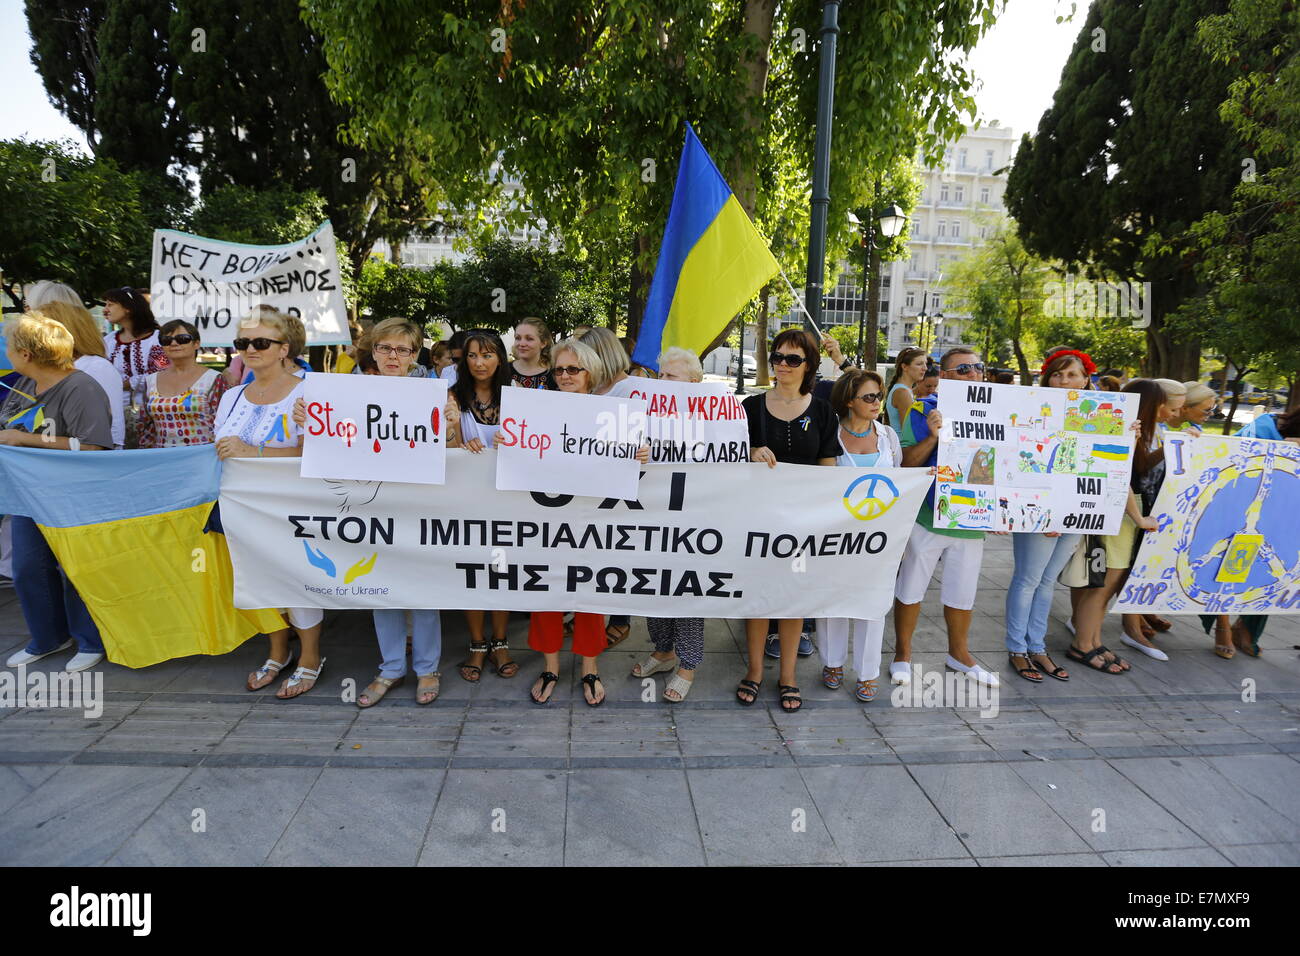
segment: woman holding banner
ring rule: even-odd
[[[64,300],[53,300],[33,309],[60,323],[73,335],[74,366],[89,375],[99,383],[109,400],[114,448],[121,449],[125,442],[124,406],[127,393],[123,390],[121,374],[106,360],[103,342],[92,316],[81,304],[71,304]]]
[[[550,330],[542,318],[528,317],[519,321],[514,328],[514,348],[515,360],[510,364],[511,384],[519,387],[541,389],[555,389],[555,381],[550,371],[551,355],[553,340]]]
[[[511,384],[513,371],[504,344],[499,336],[487,330],[474,330],[464,336],[454,382],[449,391],[447,421],[459,425],[459,439],[448,447],[463,447],[475,455],[495,445],[500,425],[501,390]],[[468,682],[476,683],[480,680],[484,663],[491,654],[490,663],[500,678],[512,678],[518,673],[518,664],[510,658],[507,634],[509,611],[492,610],[493,641],[489,644],[484,637],[485,610],[467,608],[464,613],[470,632],[469,659],[459,665],[460,676]]]
[[[1023,532],[1012,534],[1014,565],[1005,606],[1006,643],[1011,667],[1025,680],[1041,684],[1044,674],[1061,681],[1069,681],[1069,675],[1065,668],[1057,666],[1046,650],[1045,639],[1056,580],[1079,546],[1081,535],[1055,532]],[[1040,372],[1039,382],[1046,387],[1072,389],[1088,389],[1095,366],[1090,355],[1065,348],[1049,354]]]
[[[569,338],[553,349],[553,371],[560,391],[578,394],[602,394],[609,386],[607,367],[594,348],[579,339]],[[564,637],[563,611],[535,611],[530,616],[529,647],[544,654],[544,670],[532,687],[530,697],[536,704],[545,704],[550,700],[558,680],[559,656]],[[583,690],[586,703],[594,707],[603,703],[606,695],[598,674],[597,657],[607,648],[607,638],[602,626],[604,619],[600,614],[575,611],[572,650],[581,660]],[[643,445],[636,458],[644,464],[649,461],[649,446]]]
[[[234,346],[252,375],[251,381],[227,391],[220,401],[213,427],[219,459],[255,457],[301,457],[302,429],[294,421],[293,410],[304,383],[292,359],[305,349],[306,332],[301,320],[267,305],[258,305],[241,322]],[[298,696],[314,688],[324,662],[319,650],[323,612],[318,608],[289,608],[283,610],[300,639],[301,655],[296,670],[280,685],[275,696],[284,700]],[[248,676],[247,689],[254,692],[268,686],[282,670],[290,666],[289,627],[269,635],[270,653],[264,664]]]
[[[748,396],[742,403],[748,418],[752,461],[776,467],[777,463],[834,466],[842,451],[838,437],[839,421],[829,402],[812,395],[821,351],[811,334],[797,329],[788,329],[776,335],[768,361],[777,383],[768,393]],[[798,646],[803,622],[802,617],[778,620],[780,655],[779,693],[783,710],[793,713],[803,705],[795,677]],[[745,706],[755,703],[762,680],[763,654],[768,622],[765,618],[747,620],[748,671],[735,690],[738,701]]]
[[[879,421],[885,384],[876,371],[851,368],[835,382],[829,402],[839,417],[838,437],[841,453],[837,460],[838,466],[890,468],[901,467],[902,451],[897,433]],[[854,634],[853,646],[855,667],[858,673],[855,695],[858,700],[868,703],[875,698],[880,668],[884,621],[841,618],[828,618],[818,627],[823,663],[822,683],[831,690],[841,687],[847,657],[850,633]]]
[[[109,403],[99,383],[74,367],[72,334],[58,322],[36,311],[10,319],[4,327],[8,361],[20,377],[7,391],[7,397],[0,406],[0,445],[69,451],[73,452],[113,449]],[[62,670],[69,672],[86,670],[101,662],[105,652],[98,628],[35,521],[30,516],[12,515],[13,582],[31,638],[26,648],[8,657],[6,667],[21,667],[74,646],[78,649]]]
[[[183,320],[172,320],[160,329],[159,342],[167,353],[169,368],[146,375],[145,400],[139,417],[139,448],[160,448],[213,443],[214,439],[214,420],[222,397],[227,390],[226,379],[215,371],[198,364],[197,357],[200,347],[200,334],[195,326]]]
[[[604,369],[604,384],[593,390],[593,394],[608,395],[614,387],[628,378],[631,366],[628,354],[618,336],[608,328],[594,327],[578,333],[576,337],[592,348],[598,357]],[[610,615],[606,629],[607,647],[615,647],[630,635],[630,615]]]
[[[641,679],[676,668],[676,672],[665,687],[664,700],[675,703],[683,700],[693,685],[694,674],[702,660],[705,621],[701,618],[663,618],[647,617],[646,624],[655,649],[648,658],[633,667],[632,676]],[[657,361],[660,381],[701,382],[703,377],[702,365],[695,353],[680,347],[671,347],[660,354]]]
[[[1139,395],[1137,423],[1138,433],[1134,448],[1134,461],[1124,519],[1117,534],[1104,537],[1106,572],[1103,586],[1083,588],[1075,608],[1075,641],[1065,652],[1068,658],[1107,674],[1118,675],[1131,670],[1131,664],[1101,644],[1101,630],[1107,604],[1119,592],[1127,578],[1139,540],[1139,530],[1155,530],[1158,522],[1146,515],[1165,474],[1159,424],[1168,418],[1168,401],[1164,390],[1156,381],[1137,378],[1129,382],[1121,391]],[[1126,614],[1125,629],[1131,625]]]

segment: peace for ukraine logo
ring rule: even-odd
[[[331,578],[337,577],[337,569],[333,561],[322,551],[313,548],[304,540],[304,546],[308,563],[322,570]],[[347,569],[344,575],[344,583],[346,584],[373,571],[377,560],[377,552],[366,559],[360,560]]]
[[[842,498],[845,508],[859,520],[872,520],[883,515],[892,507],[899,497],[899,492],[895,484],[887,477],[880,474],[870,473],[858,477],[846,489]]]

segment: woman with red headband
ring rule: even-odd
[[[1069,679],[1068,671],[1056,665],[1046,651],[1045,638],[1056,579],[1074,554],[1081,535],[1055,532],[1037,533],[1021,532],[1012,535],[1014,568],[1006,599],[1006,642],[1011,666],[1022,678],[1035,683],[1041,683],[1045,674],[1063,682]],[[1090,388],[1090,376],[1095,373],[1095,365],[1086,353],[1067,349],[1058,349],[1049,355],[1041,370],[1039,381],[1042,386],[1073,389]]]

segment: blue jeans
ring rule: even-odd
[[[71,637],[75,640],[79,652],[103,654],[104,650],[100,634],[83,601],[62,570],[38,526],[30,517],[12,515],[13,574],[14,584],[31,638],[26,648],[28,653],[43,654],[54,650]]]
[[[384,678],[394,679],[404,676],[407,670],[406,649],[406,609],[375,609],[372,613],[382,659],[380,673]],[[441,654],[441,634],[440,611],[431,609],[416,609],[411,611],[413,625],[412,648],[412,663],[417,676],[426,676],[437,672]]]
[[[1076,534],[1064,534],[1057,537],[1048,537],[1040,533],[1014,533],[1013,538],[1014,568],[1006,599],[1006,644],[1009,652],[1017,655],[1042,653],[1045,648],[1045,636],[1056,579],[1073,555],[1081,536]]]

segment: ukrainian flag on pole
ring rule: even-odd
[[[767,244],[738,201],[688,123],[670,212],[633,358],[638,364],[657,369],[657,357],[664,348],[679,346],[698,353],[710,344],[751,298],[780,269]]]

